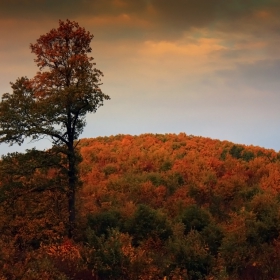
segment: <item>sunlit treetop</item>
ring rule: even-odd
[[[40,69],[32,80],[25,77],[19,78],[16,82],[12,84],[13,94],[4,94],[0,106],[0,123],[1,129],[0,136],[2,141],[12,143],[16,142],[20,144],[24,141],[24,137],[30,137],[37,139],[42,137],[49,136],[53,139],[55,143],[62,143],[67,144],[78,138],[85,125],[85,115],[89,112],[95,112],[99,107],[103,105],[103,101],[109,99],[109,96],[104,94],[100,88],[103,73],[99,70],[95,68],[95,63],[92,62],[93,58],[87,55],[92,51],[90,45],[93,35],[91,34],[74,21],[67,20],[65,21],[59,21],[59,27],[39,37],[36,43],[30,45],[32,53],[36,55],[35,61]]]

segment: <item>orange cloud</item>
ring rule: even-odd
[[[171,54],[177,56],[200,56],[207,55],[214,51],[217,51],[227,49],[220,42],[220,40],[213,38],[200,38],[194,43],[183,43],[179,41],[175,42],[161,41],[160,42],[146,41],[144,44],[144,48],[141,52],[151,55],[157,55],[155,56],[162,55]]]
[[[118,7],[119,8],[123,8],[127,6],[127,2],[126,2],[122,0],[113,0],[113,2],[112,2],[114,6]]]
[[[255,14],[255,18],[256,17],[260,19],[267,19],[271,18],[272,14],[266,10],[259,10],[261,11],[257,11]]]
[[[89,25],[97,26],[102,27],[106,27],[110,26],[114,29],[117,26],[122,26],[139,27],[146,28],[152,25],[150,23],[149,21],[136,16],[137,15],[131,15],[127,13],[121,13],[123,14],[115,15],[105,15],[92,17],[88,18],[85,21],[83,18],[83,22],[86,22],[88,26]]]

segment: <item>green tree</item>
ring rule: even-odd
[[[197,230],[191,230],[188,234],[179,238],[175,236],[169,239],[167,246],[169,261],[169,274],[173,274],[178,270],[179,274],[177,279],[190,279],[192,280],[205,279],[211,269],[212,263],[212,257],[208,250],[207,246],[204,243],[203,238]]]
[[[67,159],[68,183],[67,191],[69,223],[68,236],[72,238],[75,225],[75,195],[78,184],[78,172],[77,167],[79,160],[75,142],[81,134],[86,123],[85,118],[87,113],[94,113],[110,97],[102,92],[100,88],[100,79],[102,72],[94,67],[93,58],[88,56],[91,51],[90,43],[93,36],[76,22],[68,20],[64,22],[59,20],[59,27],[40,37],[35,44],[30,45],[32,53],[36,55],[35,61],[40,69],[32,80],[25,77],[20,78],[12,84],[13,94],[5,93],[0,104],[0,142],[22,144],[27,137],[33,140],[39,140],[46,137],[50,139],[59,152]]]
[[[163,241],[167,240],[172,234],[172,230],[168,220],[164,214],[159,211],[155,210],[144,204],[140,204],[133,215],[130,220],[127,221],[127,229],[129,234],[133,236],[133,244],[137,246],[146,239],[150,237],[154,239],[158,238]]]
[[[209,213],[205,210],[201,208],[196,205],[189,205],[184,211],[182,215],[182,221],[185,226],[185,234],[187,234],[192,230],[196,230],[199,232],[201,231],[210,224],[210,217]]]

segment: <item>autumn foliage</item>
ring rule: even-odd
[[[51,164],[45,165],[45,161],[36,153],[37,165],[31,150],[25,154],[13,154],[2,158],[0,166],[1,185],[0,190],[0,236],[0,279],[198,279],[280,279],[279,261],[280,239],[280,198],[279,194],[280,172],[280,154],[273,150],[182,134],[146,134],[138,136],[122,135],[81,140],[78,146],[82,159],[79,168],[80,177],[83,184],[77,192],[77,228],[74,240],[67,238],[67,195],[63,188],[57,188],[58,183],[63,186],[63,177],[58,169]],[[36,165],[36,169],[28,168]]]
[[[64,173],[68,178],[68,183],[63,185],[68,201],[68,237],[72,238],[75,234],[76,222],[76,191],[79,185],[79,176],[77,169],[80,158],[74,142],[78,139],[86,124],[85,118],[88,113],[95,113],[99,107],[103,105],[104,100],[111,99],[100,90],[102,72],[95,68],[95,64],[89,55],[92,50],[90,45],[93,35],[80,26],[77,22],[68,20],[64,21],[59,20],[59,28],[51,30],[37,39],[36,43],[30,45],[31,51],[36,56],[35,61],[39,69],[36,75],[31,79],[24,77],[18,78],[16,82],[11,84],[13,92],[3,94],[0,104],[0,142],[12,144],[22,144],[26,139],[37,140],[48,138],[52,144],[52,156],[63,158]]]

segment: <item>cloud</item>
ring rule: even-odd
[[[68,18],[72,19],[85,18],[95,18],[99,23],[103,22],[111,25],[112,30],[116,30],[120,21],[124,15],[139,22],[149,22],[148,26],[153,27],[149,32],[143,28],[144,34],[152,36],[156,39],[162,40],[164,38],[178,38],[186,31],[192,28],[219,28],[222,30],[237,30],[246,24],[246,28],[257,30],[263,30],[262,26],[271,26],[275,23],[279,24],[277,20],[279,13],[279,1],[275,0],[237,0],[233,1],[217,0],[178,0],[174,1],[166,0],[104,0],[100,1],[96,0],[63,0],[59,1],[53,0],[2,0],[0,3],[0,18],[5,19],[11,18],[39,20],[43,21],[49,19],[64,19]]]
[[[121,13],[140,12],[146,5],[145,1],[139,1],[131,0],[133,1],[115,0],[78,0],[80,1],[72,0],[63,0],[59,1],[55,0],[2,0],[0,3],[0,16],[3,18],[8,18],[12,17],[24,19],[28,18],[33,19],[54,18],[58,17],[62,19],[69,17],[73,18],[91,15],[91,16],[106,15],[117,15]]]
[[[225,47],[220,44],[218,39],[212,38],[199,38],[196,43],[188,43],[184,44],[169,41],[162,41],[158,42],[148,41],[145,42],[145,48],[144,53],[152,56],[173,55],[182,57],[187,56],[197,57],[198,56],[204,56],[214,51],[225,49]]]
[[[235,68],[230,70],[222,70],[216,72],[217,75],[223,77],[228,85],[235,88],[236,90],[240,90],[242,87],[254,89],[264,93],[265,98],[271,98],[275,99],[273,103],[274,105],[277,100],[277,104],[279,104],[280,100],[279,90],[280,86],[280,81],[279,77],[280,69],[280,57],[279,59],[269,60],[260,60],[255,62],[251,64],[237,64]]]

